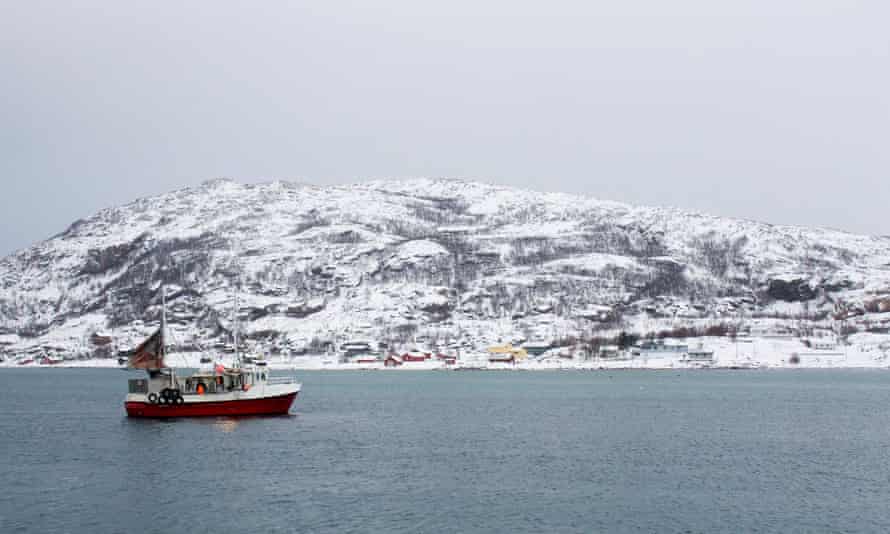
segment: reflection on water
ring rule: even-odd
[[[215,429],[224,433],[229,433],[234,432],[237,428],[239,424],[239,420],[235,418],[218,418],[214,421],[213,426]]]

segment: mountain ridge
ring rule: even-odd
[[[647,317],[683,317],[691,323],[722,320],[739,315],[750,317],[816,314],[816,318],[862,316],[890,293],[890,238],[716,216],[675,208],[637,206],[580,195],[540,192],[462,179],[419,178],[407,180],[382,179],[347,185],[325,186],[276,180],[252,185],[221,178],[101,210],[50,238],[0,259],[0,333],[15,337],[4,345],[8,352],[50,345],[58,338],[70,340],[113,327],[137,336],[140,326],[157,319],[158,287],[163,283],[173,291],[173,317],[183,325],[199,325],[195,336],[208,343],[225,338],[232,327],[225,308],[239,272],[244,293],[246,334],[278,346],[307,345],[311,339],[361,336],[405,340],[429,330],[446,330],[458,322],[482,341],[492,322],[509,315],[512,323],[501,330],[540,338],[539,318],[562,336],[602,330],[640,330]],[[592,307],[609,308],[608,319],[591,321],[585,311]],[[534,311],[553,305],[552,318]]]

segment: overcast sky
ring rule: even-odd
[[[802,0],[725,2],[707,0],[576,2],[450,0],[446,2],[399,1],[235,2],[27,1],[0,4],[0,177],[4,202],[0,208],[0,255],[25,247],[104,207],[222,176],[250,182],[280,177],[328,185],[384,177],[440,176],[470,178],[543,190],[574,192],[639,204],[668,205],[777,223],[829,226],[862,233],[890,234],[890,2]]]

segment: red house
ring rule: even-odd
[[[422,362],[426,360],[427,356],[421,353],[415,352],[410,352],[408,353],[404,353],[401,358],[403,362]]]

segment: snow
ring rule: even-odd
[[[392,269],[398,269],[410,264],[414,264],[433,257],[440,256],[446,256],[450,253],[442,245],[428,240],[413,240],[399,245],[395,252],[385,263],[385,267]]]
[[[562,267],[569,267],[594,272],[602,271],[608,268],[618,268],[628,270],[643,269],[634,258],[612,254],[595,253],[578,256],[568,259],[552,261],[545,265],[550,268],[558,269]]]
[[[227,338],[234,288],[239,285],[242,316],[251,308],[264,312],[241,322],[245,335],[277,333],[268,343],[286,351],[322,338],[337,344],[356,337],[407,344],[413,336],[459,341],[475,352],[502,340],[536,337],[614,336],[622,330],[642,334],[685,326],[703,329],[726,321],[750,327],[793,326],[808,317],[817,327],[838,328],[832,317],[839,309],[855,309],[890,295],[890,239],[822,229],[805,229],[710,216],[669,208],[635,207],[583,196],[536,192],[471,181],[425,178],[414,180],[382,180],[349,186],[323,187],[282,182],[248,185],[222,179],[101,211],[55,237],[0,260],[0,351],[10,359],[47,350],[84,359],[92,350],[88,336],[97,331],[111,333],[116,348],[131,348],[158,324],[160,278],[165,278],[168,295],[180,287],[190,294],[167,304],[190,322],[170,326],[176,338],[208,347]],[[855,329],[843,361],[822,355],[800,365],[882,365],[880,334],[866,332],[890,325],[890,315],[859,310],[844,326]],[[798,280],[826,289],[809,303],[772,301],[763,295],[770,280]],[[782,365],[797,340],[756,341],[758,364]],[[620,322],[601,324],[584,312],[615,310]],[[728,259],[723,273],[708,262],[708,249]],[[301,304],[316,311],[300,318],[287,315],[287,308]],[[109,318],[108,291],[115,292],[116,325]],[[722,341],[714,341],[719,362],[728,362]],[[681,274],[666,281],[658,277],[672,268]],[[646,293],[653,282],[662,282],[659,294]],[[520,365],[549,367],[557,364],[535,361]],[[652,362],[646,365],[674,365],[678,362]],[[427,311],[447,309],[445,316]]]

